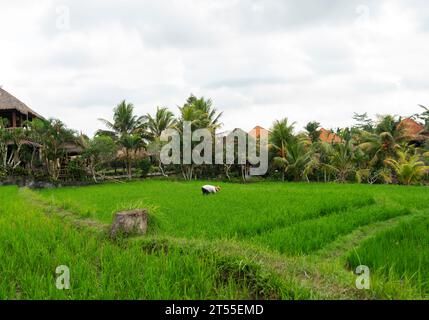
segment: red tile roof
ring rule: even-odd
[[[255,126],[248,134],[253,137],[257,139],[258,138],[261,136],[261,132],[267,132],[265,133],[269,134],[269,130],[266,129],[260,126]]]
[[[404,131],[404,135],[411,138],[416,136],[421,133],[424,129],[423,125],[410,118],[407,118],[403,120],[398,124],[398,129],[402,129]]]
[[[323,128],[321,128],[320,131],[320,137],[319,137],[322,142],[334,143],[338,143],[342,142],[342,141],[341,137],[340,137],[334,133],[333,133],[330,131]]]

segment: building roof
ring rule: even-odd
[[[25,104],[15,97],[6,91],[4,89],[0,88],[0,111],[3,110],[16,110],[25,115],[30,115],[37,118],[44,119],[43,117],[34,111]]]
[[[267,132],[265,133],[269,134],[269,130],[266,129],[258,125],[259,126],[255,126],[248,134],[254,138],[258,139],[261,135],[261,132]]]
[[[424,126],[421,124],[410,118],[407,118],[403,120],[398,124],[398,128],[403,130],[406,136],[412,137],[415,136],[419,135],[424,130]]]
[[[330,131],[323,128],[321,128],[320,131],[320,139],[322,142],[335,143],[341,143],[342,141],[341,137]]]

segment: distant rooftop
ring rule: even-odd
[[[342,141],[341,137],[334,133],[330,131],[323,128],[321,128],[320,131],[320,139],[322,142],[333,143],[341,143]]]

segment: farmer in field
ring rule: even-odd
[[[220,191],[221,188],[219,186],[205,185],[202,188],[202,194],[205,195],[214,194]]]

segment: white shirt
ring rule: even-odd
[[[201,187],[210,193],[216,193],[217,191],[215,186],[209,185],[203,185],[205,186]]]

